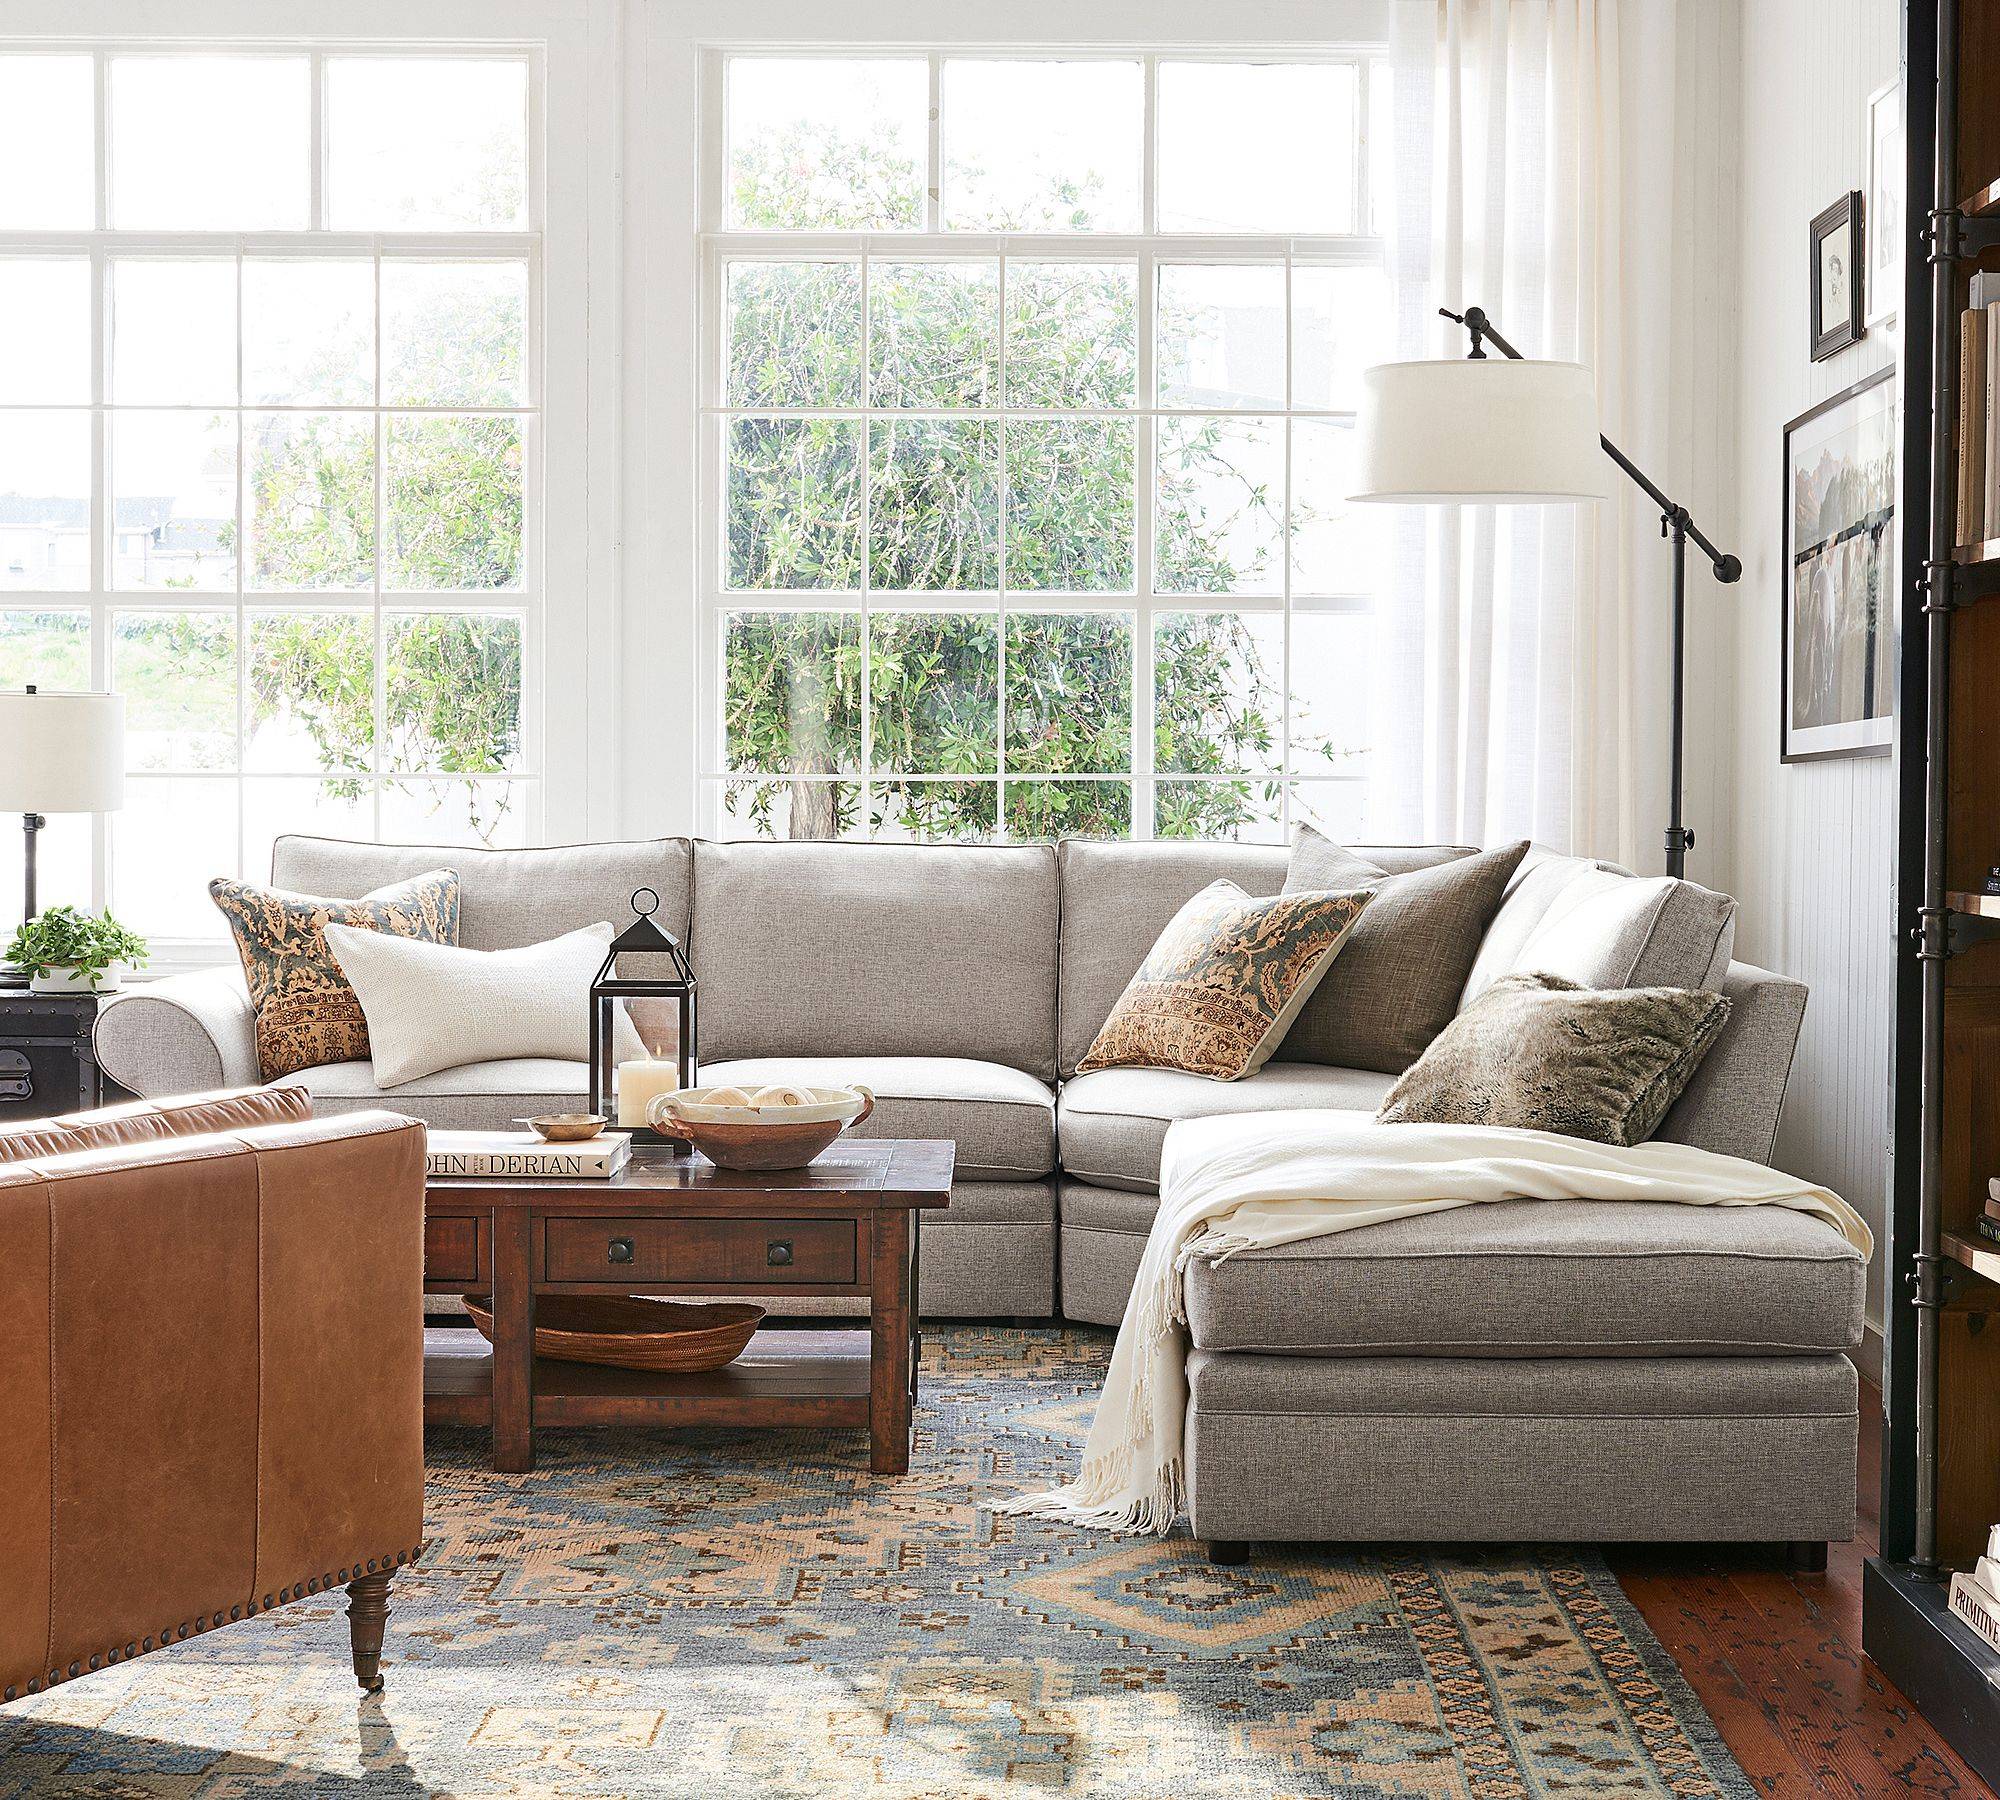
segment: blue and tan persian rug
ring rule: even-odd
[[[1263,1550],[1247,1568],[1213,1568],[1187,1538],[1126,1539],[988,1514],[981,1497],[1049,1483],[1071,1472],[1109,1354],[1109,1334],[958,1328],[928,1334],[917,1460],[908,1479],[873,1479],[858,1433],[542,1433],[536,1474],[502,1477],[483,1467],[483,1433],[432,1432],[427,1557],[395,1583],[382,1697],[359,1699],[336,1602],[296,1605],[0,1710],[0,1794],[213,1800],[241,1795],[793,1798],[827,1796],[1381,1797],[1746,1796],[1752,1792],[1674,1666],[1595,1555],[1562,1550]]]

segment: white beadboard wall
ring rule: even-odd
[[[1713,722],[1733,736],[1723,883],[1740,898],[1737,956],[1805,980],[1812,992],[1779,1140],[1780,1165],[1844,1193],[1883,1236],[1893,964],[1893,788],[1886,756],[1783,766],[1778,759],[1783,424],[1809,407],[1896,360],[1895,329],[1873,328],[1859,344],[1818,365],[1808,356],[1808,221],[1849,189],[1866,187],[1866,107],[1869,94],[1898,73],[1899,23],[1896,0],[1741,0],[1738,71],[1735,545],[1746,566],[1735,622],[1729,713]],[[1880,1324],[1880,1254],[1868,1310]]]

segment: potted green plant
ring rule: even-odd
[[[122,925],[107,911],[100,915],[64,905],[50,908],[19,926],[5,952],[5,962],[29,973],[31,991],[39,993],[102,993],[116,990],[130,970],[148,960],[145,940]]]

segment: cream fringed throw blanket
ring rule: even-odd
[[[1697,1205],[1778,1205],[1818,1215],[1866,1255],[1873,1245],[1867,1225],[1842,1199],[1827,1190],[1749,1161],[1661,1140],[1623,1149],[1538,1131],[1465,1125],[1377,1124],[1369,1113],[1312,1109],[1178,1121],[1165,1138],[1159,1208],[1118,1336],[1077,1480],[1053,1492],[1005,1499],[994,1510],[1116,1530],[1167,1533],[1184,1509],[1182,1442],[1186,1401],[1183,1281],[1188,1263],[1475,1203],[1511,1199],[1658,1201]]]

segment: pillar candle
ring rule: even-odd
[[[617,1125],[626,1128],[642,1128],[648,1126],[647,1105],[658,1094],[676,1092],[680,1085],[677,1062],[646,1059],[621,1062],[617,1065],[616,1097],[617,1101]]]

